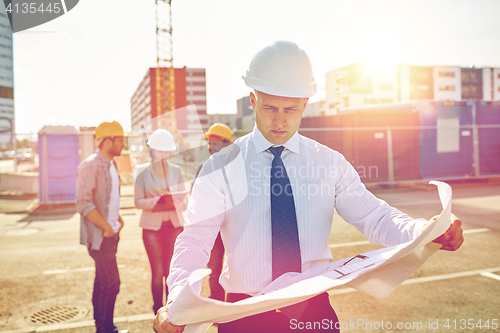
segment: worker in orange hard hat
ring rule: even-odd
[[[211,291],[210,298],[222,301],[225,301],[225,291],[218,281],[222,270],[223,258],[225,250],[220,233],[219,233],[215,241],[207,267],[213,270],[209,278],[210,289]],[[223,148],[231,144],[233,134],[230,128],[224,124],[220,123],[214,123],[204,135],[208,142],[208,147],[210,155],[217,153]],[[198,165],[195,175],[195,181],[199,174],[203,163],[203,162]]]
[[[128,332],[127,330],[119,330],[113,322],[113,315],[116,297],[119,291],[120,281],[116,258],[117,247],[119,239],[119,234],[125,223],[119,214],[120,196],[119,192],[120,182],[114,157],[120,155],[124,145],[124,130],[117,121],[101,123],[96,129],[95,138],[98,144],[98,150],[87,158],[79,165],[77,173],[77,210],[81,215],[81,226],[80,243],[87,246],[90,256],[94,259],[96,270],[92,300],[94,312],[94,317],[97,333]]]
[[[208,140],[208,145],[209,151],[211,155],[219,151],[224,147],[228,145],[232,142],[232,136],[233,134],[230,128],[224,124],[220,123],[215,123],[210,127],[208,132],[204,133],[205,138]]]
[[[96,129],[95,136],[95,140],[97,141],[99,149],[103,154],[112,155],[114,156],[105,156],[112,160],[112,157],[121,155],[121,150],[123,149],[124,145],[123,141],[124,137],[124,132],[123,127],[116,121],[111,122],[104,122],[99,125]],[[109,140],[106,147],[104,147],[105,141],[106,139],[110,139]],[[111,149],[111,151],[107,150]]]

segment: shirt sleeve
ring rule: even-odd
[[[224,183],[221,169],[209,173],[206,173],[198,178],[190,199],[187,210],[187,215],[185,229],[177,238],[171,263],[169,275],[167,279],[167,284],[169,289],[168,304],[174,299],[192,271],[201,268],[205,268],[208,262],[212,248],[225,216],[226,204],[225,196],[223,188]],[[201,293],[201,282],[194,287]],[[213,164],[209,163],[203,168],[213,168]]]
[[[136,208],[146,210],[152,210],[160,198],[159,192],[158,195],[153,197],[146,198],[145,174],[148,170],[143,170],[140,174],[135,177],[134,184],[134,203]]]
[[[95,166],[91,166],[87,161],[79,166],[77,172],[76,185],[77,193],[76,200],[76,204],[77,210],[81,215],[86,216],[96,208],[96,207],[93,201],[93,194],[96,187],[97,176],[97,169]]]
[[[364,234],[371,243],[387,246],[394,246],[414,239],[420,235],[423,227],[428,221],[424,219],[414,219],[383,201],[374,196],[371,192],[366,189],[354,167],[341,155],[337,164],[338,168],[336,186],[335,207],[340,216],[347,222],[351,224]]]

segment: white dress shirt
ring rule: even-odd
[[[178,236],[167,282],[169,289],[169,302],[177,296],[175,289],[184,283],[191,272],[199,268],[205,268],[219,230],[226,250],[226,258],[219,281],[227,293],[244,293],[252,295],[257,293],[272,281],[272,252],[270,193],[270,173],[273,156],[268,149],[272,144],[266,140],[256,126],[253,131],[211,157],[204,165],[194,185],[188,208],[185,230]],[[335,209],[345,221],[353,225],[365,235],[370,242],[387,246],[396,245],[416,238],[427,221],[423,219],[414,219],[378,199],[366,189],[352,165],[339,153],[306,137],[296,133],[284,144],[285,148],[281,156],[289,177],[293,192],[299,235],[302,271],[332,262],[333,257],[327,243]],[[201,283],[198,287],[201,292]]]

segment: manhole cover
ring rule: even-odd
[[[31,322],[39,324],[53,324],[71,320],[80,315],[81,314],[81,310],[75,307],[57,306],[45,309],[44,309],[32,314],[30,318]]]

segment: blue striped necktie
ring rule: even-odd
[[[269,149],[274,156],[272,163],[271,174],[271,214],[272,236],[272,278],[273,280],[285,273],[290,272],[301,272],[301,260],[297,221],[292,188],[281,157],[284,147],[281,146],[277,147],[270,147]]]

